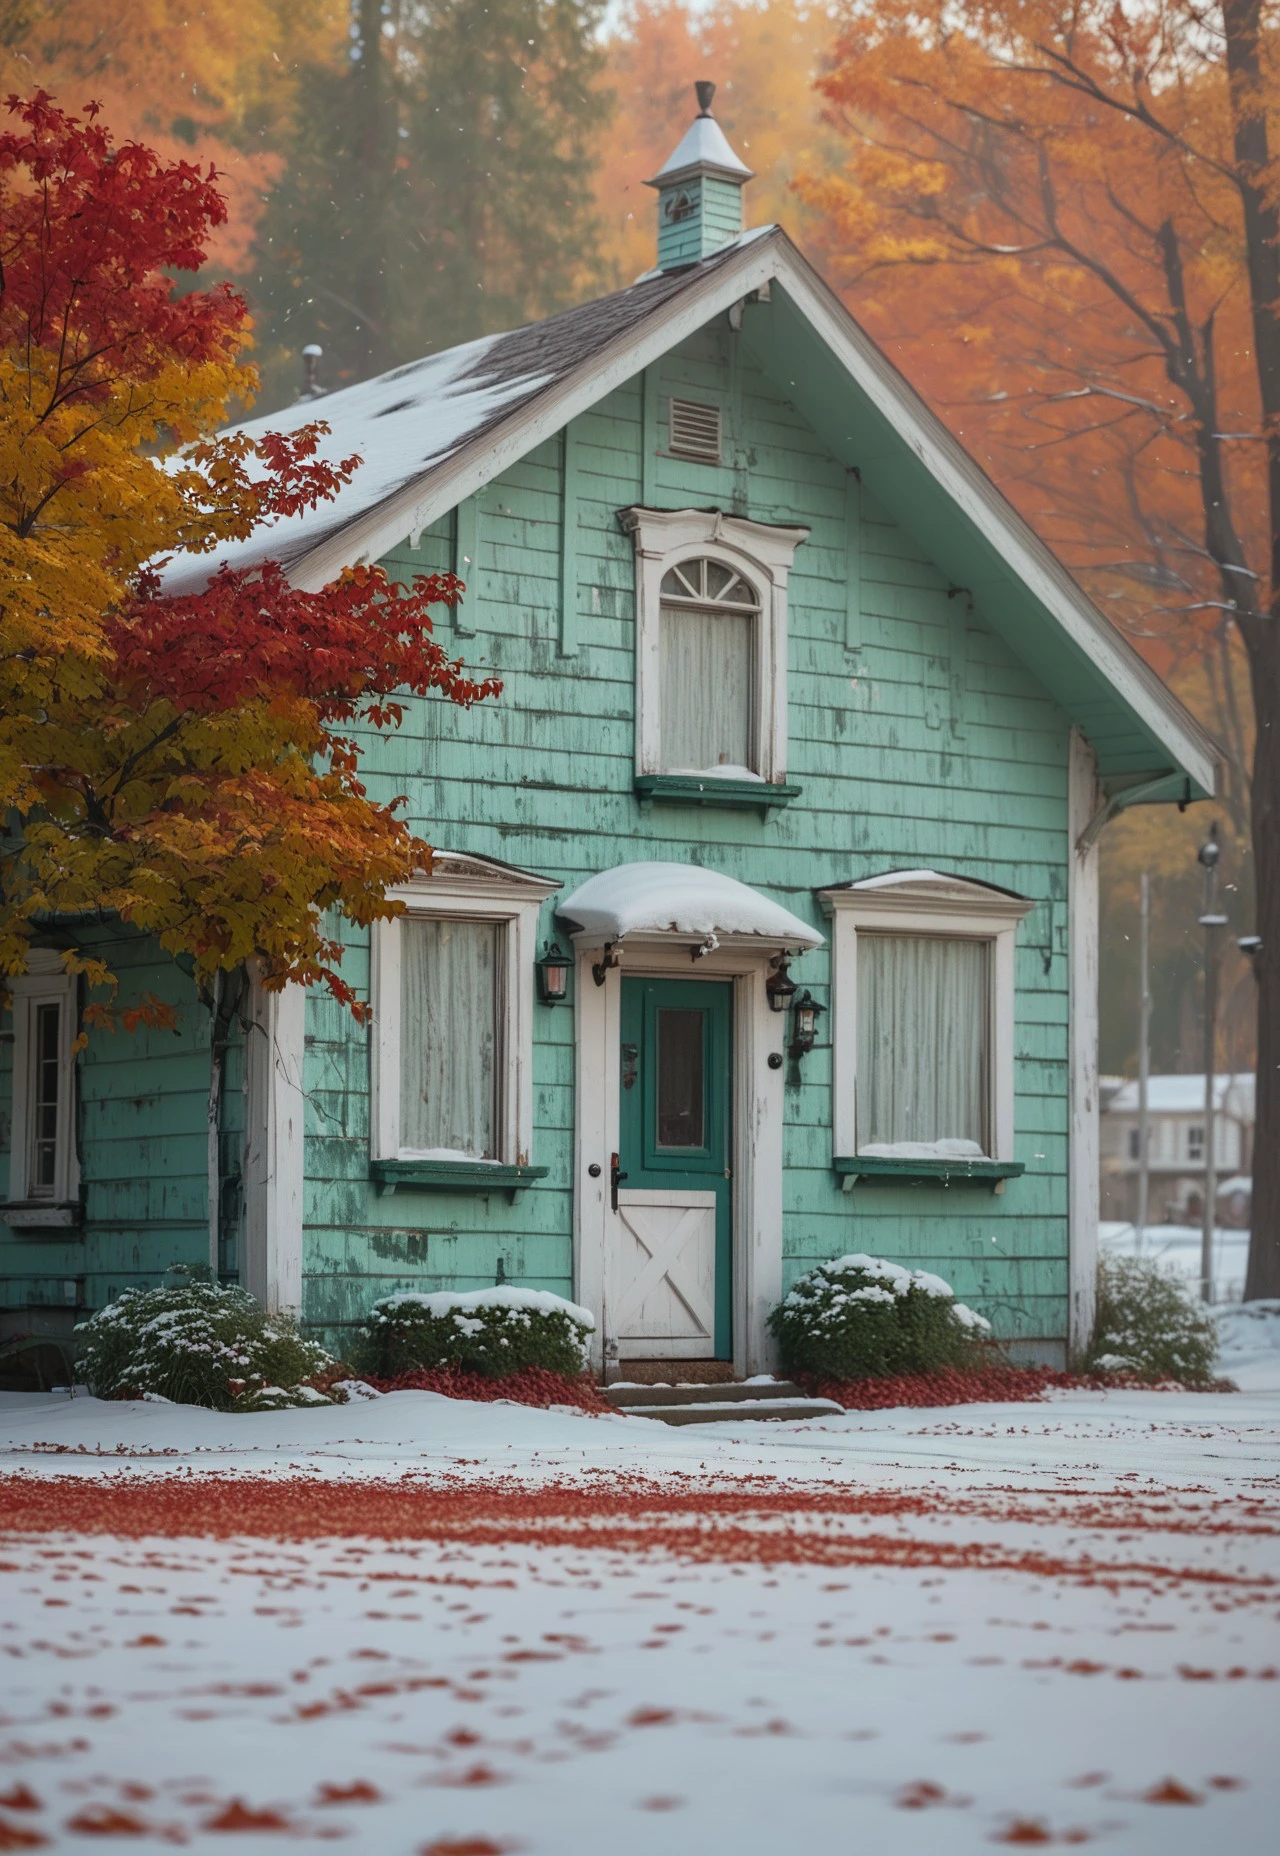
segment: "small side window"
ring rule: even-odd
[[[65,1204],[72,1200],[79,1187],[75,1146],[75,1087],[74,1036],[75,982],[54,955],[45,957],[51,970],[28,973],[11,981],[14,1019],[13,1105],[9,1195],[11,1203]]]

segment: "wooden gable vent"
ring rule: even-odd
[[[719,407],[671,398],[669,415],[669,448],[672,454],[704,462],[719,463],[721,458],[721,413]]]

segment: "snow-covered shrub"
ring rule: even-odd
[[[950,1286],[938,1276],[856,1253],[819,1266],[798,1279],[783,1302],[769,1315],[770,1326],[779,1343],[783,1368],[788,1372],[810,1374],[832,1381],[851,1381],[901,1374],[928,1373],[973,1361],[979,1343],[991,1333],[986,1319],[955,1300]]]
[[[376,1303],[362,1329],[357,1358],[362,1369],[376,1378],[391,1378],[416,1368],[454,1367],[500,1379],[532,1366],[572,1378],[582,1372],[594,1320],[588,1311],[550,1293],[504,1285],[474,1292],[394,1295]]]
[[[1219,1340],[1212,1314],[1194,1299],[1177,1275],[1148,1260],[1114,1254],[1103,1257],[1099,1265],[1097,1308],[1092,1342],[1083,1364],[1088,1370],[1126,1372],[1151,1381],[1174,1380],[1190,1385],[1210,1383]]]
[[[247,1291],[190,1275],[176,1286],[129,1290],[78,1327],[77,1377],[101,1398],[142,1397],[225,1410],[274,1409],[284,1405],[344,1402],[342,1396],[317,1391],[305,1382],[331,1374],[335,1364],[322,1348],[300,1335],[295,1322],[286,1315],[269,1315]]]

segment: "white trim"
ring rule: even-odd
[[[872,878],[872,886],[857,884],[818,891],[819,900],[832,921],[832,1120],[833,1158],[857,1154],[857,957],[860,930],[982,940],[991,946],[988,1101],[991,1159],[1011,1162],[1014,1157],[1015,1115],[1014,1056],[1016,935],[1019,922],[1034,903],[960,878],[940,877],[931,872],[904,872],[900,881]]]
[[[67,1205],[78,1197],[80,1176],[76,1137],[77,1073],[75,1058],[77,982],[55,950],[39,949],[28,954],[29,971],[8,981],[12,999],[14,1033],[9,1201],[47,1206]],[[51,1189],[34,1197],[31,1192],[30,1155],[32,1132],[34,1044],[33,1030],[36,1007],[51,1004],[59,1006],[59,1088],[55,1151],[54,1180]]]
[[[1096,760],[1091,746],[1079,730],[1072,729],[1069,742],[1067,839],[1070,1096],[1068,1165],[1069,1343],[1072,1352],[1084,1349],[1091,1337],[1095,1313],[1100,1183],[1099,1070],[1098,1066],[1099,890],[1099,847],[1096,839],[1080,848],[1085,829],[1100,805]]]
[[[634,507],[619,512],[622,526],[635,537],[636,561],[636,773],[642,775],[678,771],[662,765],[659,703],[661,582],[671,568],[690,558],[711,558],[740,573],[755,588],[760,604],[755,617],[754,738],[760,778],[769,783],[785,782],[787,754],[787,582],[796,549],[809,536],[808,528],[764,524],[712,511],[663,511]]]
[[[481,859],[438,853],[430,875],[388,890],[388,898],[403,905],[403,914],[374,924],[371,933],[371,987],[373,1018],[371,1042],[371,1158],[400,1159],[416,1157],[400,1140],[400,1002],[401,925],[404,915],[494,923],[505,926],[499,981],[500,1091],[498,1109],[500,1152],[492,1158],[506,1165],[529,1165],[533,1142],[533,1099],[532,1076],[534,973],[539,906],[560,884]]]
[[[768,1055],[781,1049],[786,1020],[770,1011],[765,988],[770,952],[764,949],[723,946],[702,959],[692,973],[687,947],[627,941],[626,974],[734,981],[733,1132],[733,1215],[734,1370],[740,1377],[771,1369],[776,1356],[766,1317],[782,1296],[784,1071],[768,1067]],[[608,1261],[615,1252],[608,1163],[619,1144],[619,1047],[622,968],[608,969],[603,986],[596,986],[591,969],[599,949],[576,938],[576,1092],[574,1224],[574,1296],[598,1316],[591,1361],[598,1372],[615,1368],[617,1337],[610,1325],[614,1299],[608,1277]],[[593,1163],[602,1169],[596,1179],[588,1172]]]
[[[777,281],[816,333],[1013,574],[1043,605],[1079,650],[1094,663],[1174,762],[1206,792],[1214,792],[1219,758],[1215,745],[1163,682],[1079,588],[1072,577],[889,361],[778,227],[756,229],[716,256],[707,270],[661,304],[639,328],[629,328],[563,379],[531,396],[503,421],[460,446],[452,457],[316,543],[288,571],[291,584],[317,591],[348,566],[377,559],[409,534],[419,532],[622,385],[734,304]]]
[[[266,991],[255,979],[252,985],[246,1061],[246,1105],[244,1259],[241,1281],[269,1312],[301,1310],[303,1273],[305,1100],[304,1087],[306,988],[292,984],[279,991]]]

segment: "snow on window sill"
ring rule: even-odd
[[[882,1152],[833,1157],[832,1165],[846,1193],[858,1184],[906,1184],[937,1183],[944,1186],[969,1183],[984,1184],[1001,1194],[1008,1179],[1020,1177],[1026,1170],[1023,1162],[993,1160],[987,1157],[955,1154],[916,1156],[908,1154]]]

